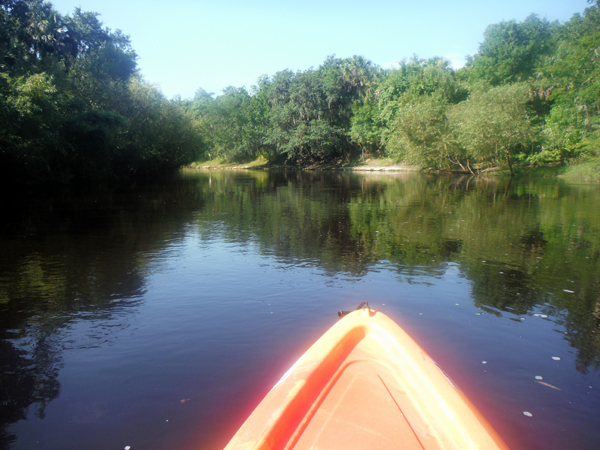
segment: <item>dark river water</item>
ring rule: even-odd
[[[600,449],[600,186],[547,181],[496,181],[487,179],[294,171],[186,172],[161,186],[100,195],[15,199],[4,201],[0,235],[0,449],[180,449],[221,449],[250,412],[287,369],[325,331],[337,321],[337,310],[354,308],[364,300],[394,319],[425,349],[483,413],[512,449]]]

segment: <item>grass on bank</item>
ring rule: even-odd
[[[600,182],[600,158],[589,158],[585,160],[572,161],[567,164],[541,166],[532,168],[526,166],[520,167],[515,169],[515,176],[526,176],[546,178],[556,178],[571,181]],[[507,173],[509,171],[501,171]]]
[[[576,164],[570,164],[566,166],[564,172],[559,177],[572,180],[579,180],[600,182],[600,158],[595,158],[593,159],[589,159]]]

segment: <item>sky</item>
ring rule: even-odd
[[[466,55],[474,55],[483,39],[483,33],[488,25],[505,20],[523,21],[531,12],[550,21],[566,22],[575,13],[582,13],[589,4],[584,0],[504,0],[500,1],[472,0],[427,0],[420,2],[413,0],[311,0],[297,1],[275,0],[160,0],[56,0],[51,2],[60,13],[69,14],[78,6],[84,11],[98,12],[104,25],[113,30],[119,29],[129,36],[138,57],[138,66],[145,80],[155,85],[169,98],[179,95],[183,98],[191,98],[200,87],[219,96],[227,86],[251,88],[262,75],[272,75],[283,69],[302,70],[317,68],[329,54],[343,58],[360,55],[383,67],[391,67],[396,62],[417,55],[422,58],[441,56],[450,60],[456,69],[464,64]]]

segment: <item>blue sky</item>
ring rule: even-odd
[[[228,0],[212,1],[174,0],[170,2],[151,0],[52,0],[55,9],[64,14],[72,12],[75,6],[100,13],[104,25],[112,29],[120,29],[130,36],[134,48],[139,56],[139,67],[146,80],[157,85],[168,98],[178,94],[184,98],[191,97],[199,87],[219,95],[226,86],[251,87],[262,74],[272,75],[282,69],[302,70],[319,66],[329,54],[347,58],[357,53],[385,67],[416,53],[423,58],[443,55],[459,68],[464,62],[465,55],[476,53],[486,27],[490,24],[512,19],[523,21],[531,12],[549,20],[568,21],[574,13],[581,13],[588,5],[586,0],[519,0],[487,1],[458,0],[452,1],[426,0],[422,2],[398,0],[345,1],[315,0],[296,1],[274,0]]]

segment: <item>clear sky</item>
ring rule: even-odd
[[[329,54],[344,57],[361,55],[384,67],[415,54],[422,58],[442,56],[452,61],[455,67],[463,66],[465,55],[476,53],[486,26],[505,20],[524,20],[531,12],[549,20],[568,21],[574,13],[582,13],[588,4],[585,0],[453,0],[424,0],[420,2],[400,0],[311,0],[297,1],[275,0],[160,0],[56,0],[51,2],[60,13],[68,14],[78,5],[85,11],[99,12],[104,25],[112,29],[120,29],[130,36],[134,48],[139,56],[138,65],[145,79],[156,84],[168,98],[178,94],[185,98],[191,97],[199,87],[219,95],[226,86],[251,87],[262,74],[272,75],[282,69],[303,70],[319,66]]]

